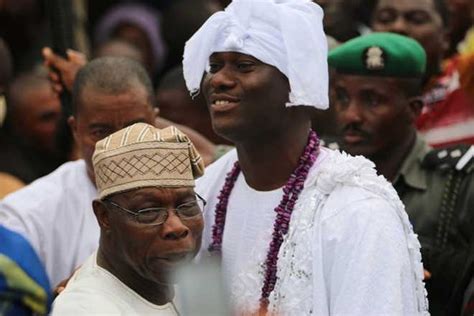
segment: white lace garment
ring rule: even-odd
[[[423,315],[428,314],[419,243],[413,231],[404,208],[392,186],[382,177],[376,175],[373,163],[361,157],[353,157],[321,147],[321,153],[310,173],[293,212],[289,230],[279,251],[277,282],[270,296],[269,311],[279,315]],[[241,173],[230,196],[223,241],[222,260],[226,283],[229,289],[232,302],[238,312],[254,312],[258,310],[263,280],[264,262],[271,238],[275,214],[273,210],[278,204],[282,194],[281,189],[269,192],[259,192],[248,187]],[[226,174],[237,159],[236,151],[232,151],[206,170],[206,174],[197,184],[197,190],[208,202],[205,215],[206,225],[201,256],[206,254],[211,237],[215,205]]]

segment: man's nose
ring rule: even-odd
[[[343,113],[344,120],[346,124],[349,123],[358,123],[362,121],[363,115],[361,107],[355,102],[351,101],[347,106]]]
[[[186,224],[185,226],[177,214],[171,209],[168,214],[169,214],[167,219],[162,225],[162,232],[164,239],[176,240],[181,239],[187,237],[190,231]]]
[[[230,89],[234,87],[236,83],[236,80],[235,75],[233,70],[231,70],[229,66],[225,66],[216,72],[212,74],[210,74],[211,78],[210,79],[210,85],[216,90],[225,90]]]

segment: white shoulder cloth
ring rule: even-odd
[[[277,315],[378,315],[382,314],[399,315],[428,315],[428,305],[424,283],[419,241],[413,231],[406,212],[395,190],[383,177],[377,176],[372,162],[360,156],[356,157],[322,148],[326,153],[324,160],[316,167],[312,169],[293,212],[289,230],[279,250],[277,280],[274,291],[270,295],[269,313]],[[258,310],[266,253],[249,252],[250,262],[232,282],[231,291],[231,299],[236,306],[243,307],[247,311],[254,312]],[[327,236],[328,231],[337,235],[362,236],[362,246],[351,254],[352,246],[334,244],[331,236]],[[357,216],[350,215],[358,201],[362,201],[362,210],[367,205],[375,204],[373,211],[362,213],[358,211]],[[371,224],[374,217],[388,218],[388,226],[382,221],[383,228],[375,228],[371,233]],[[361,217],[368,223],[362,232],[358,226],[348,222]],[[382,230],[391,230],[385,239],[377,237]],[[354,197],[340,196],[339,192],[355,192]],[[336,248],[346,253],[331,253],[332,244]],[[339,202],[342,206],[340,212],[334,211]],[[343,261],[347,261],[348,270],[336,268],[346,265]],[[379,253],[379,249],[391,248],[387,252]],[[342,228],[324,230],[326,226]],[[362,290],[366,284],[368,289],[366,293]],[[366,273],[358,274],[360,268]],[[385,244],[386,239],[394,244]],[[351,259],[356,262],[351,266]]]

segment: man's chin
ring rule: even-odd
[[[216,134],[221,137],[232,142],[234,142],[239,139],[240,139],[242,135],[244,135],[245,131],[244,131],[235,124],[231,122],[216,122],[214,123],[213,124],[213,129]]]

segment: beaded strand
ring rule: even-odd
[[[316,160],[319,152],[319,140],[315,132],[311,130],[303,153],[299,160],[298,166],[290,176],[288,181],[283,189],[284,194],[278,206],[275,208],[276,216],[272,238],[264,265],[265,269],[264,274],[264,282],[261,290],[260,307],[260,314],[265,314],[269,303],[269,296],[275,286],[277,279],[277,269],[278,253],[284,238],[288,231],[292,212],[299,196],[304,187],[304,183],[308,175],[310,169]],[[230,195],[234,186],[241,169],[237,161],[235,162],[231,171],[227,174],[224,185],[218,197],[219,202],[217,203],[215,211],[215,222],[212,229],[212,241],[209,247],[209,252],[220,252],[221,250],[227,207]]]
[[[212,229],[212,242],[208,249],[211,252],[220,252],[221,250],[223,234],[225,223],[226,214],[229,197],[238,176],[241,170],[237,160],[234,165],[231,171],[227,174],[223,188],[222,188],[218,197],[219,202],[216,206],[215,213],[215,222]]]
[[[276,216],[272,238],[265,263],[265,277],[262,289],[262,295],[260,300],[261,308],[266,309],[268,305],[269,301],[268,297],[274,288],[276,281],[278,253],[284,238],[288,231],[292,213],[299,195],[304,187],[304,183],[306,179],[310,169],[316,160],[319,151],[319,142],[315,132],[311,131],[309,138],[303,154],[300,158],[298,167],[294,171],[283,189],[284,195],[279,205],[275,208]]]

